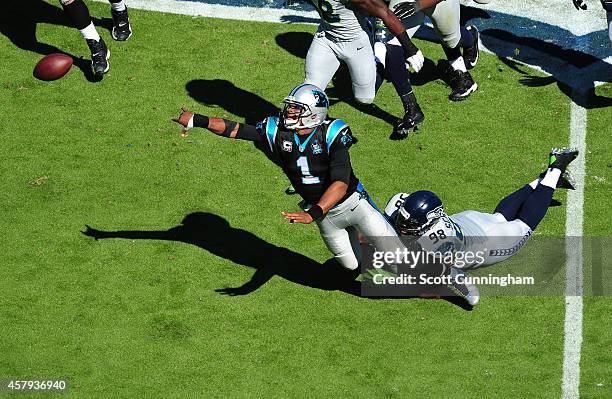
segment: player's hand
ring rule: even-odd
[[[181,136],[185,137],[186,136],[189,129],[193,127],[193,117],[194,113],[190,112],[186,108],[182,107],[181,112],[178,118],[172,118],[172,121],[176,122],[183,126],[182,130],[181,131]]]
[[[418,10],[418,3],[415,1],[406,1],[397,5],[393,10],[393,12],[399,20],[413,16]]]
[[[407,66],[413,69],[415,73],[418,73],[422,68],[424,64],[425,60],[423,54],[420,50],[416,50],[418,51],[413,55],[406,58],[406,62]]]
[[[86,230],[81,232],[84,235],[91,237],[93,237],[96,241],[101,238],[105,238],[103,232],[99,230],[92,228],[88,225],[86,225]]]
[[[283,217],[291,223],[294,223],[309,224],[313,222],[313,219],[311,215],[306,212],[297,212],[293,213],[289,212],[282,212]]]
[[[587,10],[587,5],[585,1],[583,0],[572,0],[574,5],[577,10]]]

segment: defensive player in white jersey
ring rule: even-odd
[[[465,270],[494,264],[502,261],[517,253],[526,242],[544,217],[551,202],[553,193],[556,188],[574,189],[564,169],[579,155],[576,149],[553,149],[549,156],[548,170],[538,179],[528,184],[501,200],[493,214],[469,210],[448,216],[439,197],[431,191],[421,190],[408,194],[404,193],[396,194],[386,206],[385,215],[394,225],[399,235],[414,237],[422,250],[434,253],[445,254],[471,253],[470,259],[464,258],[454,258],[453,266]]]
[[[424,63],[423,55],[410,40],[403,25],[382,0],[313,0],[322,20],[314,37],[306,57],[305,70],[305,83],[312,84],[325,90],[340,65],[340,61],[344,61],[348,67],[352,82],[353,91],[356,101],[365,104],[369,104],[373,102],[375,96],[377,79],[375,61],[371,41],[371,32],[366,18],[368,14],[380,18],[396,38],[398,45],[402,47],[406,61],[418,72]],[[422,0],[428,2],[434,0]]]

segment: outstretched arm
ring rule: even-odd
[[[194,127],[198,127],[207,129],[216,134],[226,137],[251,141],[261,141],[261,137],[254,126],[239,123],[220,118],[210,118],[204,115],[193,113],[182,107],[181,112],[178,118],[174,118],[171,120],[183,126],[181,134],[184,138],[187,134],[188,130]]]

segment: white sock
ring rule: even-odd
[[[530,183],[529,184],[530,187],[535,190],[538,184],[540,183],[541,179],[539,178],[535,180]]]
[[[387,49],[385,44],[380,42],[375,42],[374,45],[374,52],[375,56],[381,64],[385,67]]]
[[[561,175],[561,170],[556,168],[550,168],[547,172],[542,180],[541,180],[540,184],[555,189],[557,185],[557,183]]]
[[[460,57],[450,62],[451,67],[455,70],[458,70],[465,73],[467,70],[463,57]]]
[[[120,0],[122,1],[115,3],[111,3],[111,6],[112,10],[117,11],[122,11],[126,9],[126,5],[124,0]]]
[[[100,37],[93,23],[91,23],[85,28],[80,30],[81,33],[85,40],[92,40],[99,41]]]

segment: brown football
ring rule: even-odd
[[[50,54],[41,59],[36,65],[34,69],[33,75],[40,80],[49,81],[58,79],[64,76],[70,69],[73,63],[73,58],[65,54],[53,53],[55,54]]]

